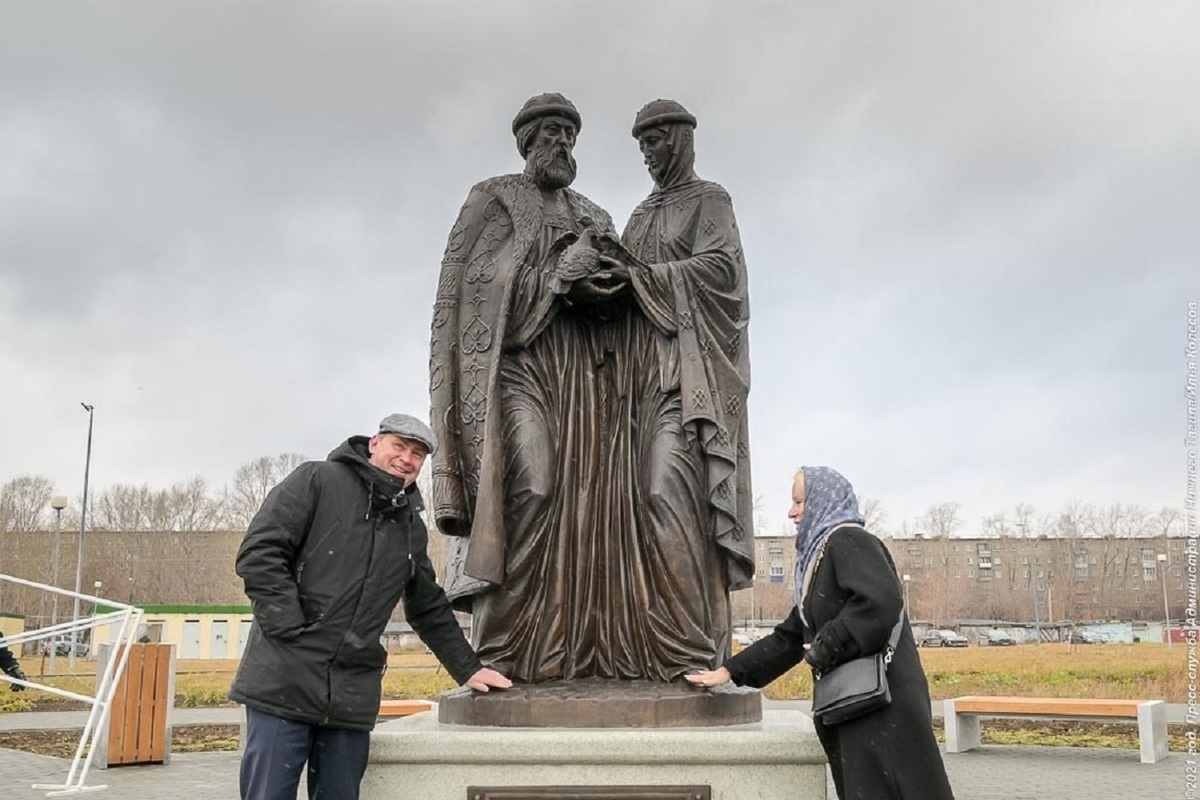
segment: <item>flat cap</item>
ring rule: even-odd
[[[684,106],[676,101],[667,99],[656,99],[647,104],[637,113],[632,130],[633,137],[637,138],[641,132],[648,128],[680,123],[684,123],[693,127],[697,127],[697,120]]]
[[[423,443],[431,454],[437,450],[437,438],[433,431],[422,421],[410,415],[399,413],[393,413],[384,418],[379,424],[379,433],[391,433],[401,437]]]
[[[534,119],[552,115],[560,115],[572,121],[577,129],[581,129],[581,117],[573,104],[560,93],[545,93],[532,97],[526,101],[514,119],[512,125],[512,131],[515,136],[524,124]]]

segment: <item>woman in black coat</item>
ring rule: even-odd
[[[797,524],[796,608],[774,632],[728,660],[722,667],[685,676],[694,685],[711,687],[731,680],[738,685],[763,687],[803,660],[815,670],[828,670],[849,660],[882,651],[903,609],[902,591],[894,565],[882,542],[865,530],[851,484],[837,472],[825,467],[804,467],[796,474],[789,517]],[[887,671],[892,702],[886,707],[840,724],[828,726],[814,719],[815,729],[826,753],[840,800],[954,800],[932,729],[929,690],[907,618],[903,620],[901,636]]]

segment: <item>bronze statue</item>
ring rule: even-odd
[[[484,181],[473,188],[448,239],[435,306],[431,366],[432,422],[442,445],[433,459],[434,517],[441,531],[460,538],[446,587],[459,604],[470,600],[474,643],[482,659],[522,683],[583,678],[673,680],[693,668],[713,668],[724,660],[730,645],[729,590],[747,586],[753,571],[746,422],[748,380],[746,276],[729,197],[718,185],[698,180],[692,171],[692,118],[677,104],[656,101],[641,112],[634,127],[658,187],[633,215],[622,244],[608,214],[568,187],[576,174],[571,151],[582,120],[572,104],[559,94],[531,97],[512,124],[526,171]]]

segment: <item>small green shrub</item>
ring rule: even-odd
[[[28,690],[24,692],[13,692],[4,687],[0,687],[0,713],[19,712],[32,710],[34,703],[26,697]]]

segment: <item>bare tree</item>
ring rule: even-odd
[[[769,511],[764,511],[763,504],[763,497],[760,495],[755,497],[752,509],[754,536],[790,535],[794,526],[786,519],[786,515],[779,509],[773,509]],[[781,529],[784,533],[780,534]]]
[[[959,503],[945,502],[930,507],[926,513],[925,520],[928,530],[934,538],[951,538],[958,530],[962,524],[959,514]]]
[[[1019,531],[1019,535],[1024,539],[1036,534],[1034,527],[1036,510],[1033,506],[1028,504],[1018,503],[1013,510],[1013,526]]]
[[[927,613],[933,612],[939,614],[943,620],[950,619],[952,607],[958,599],[954,588],[957,584],[951,581],[951,545],[950,540],[961,526],[959,515],[959,504],[952,502],[944,502],[930,507],[925,514],[924,523],[929,534],[934,541],[931,545],[936,560],[934,568],[940,568],[940,580],[932,581],[927,591],[930,595],[927,600],[923,598],[923,606]]]
[[[998,513],[984,518],[982,522],[982,530],[987,537],[996,538],[1000,538],[1007,537],[1012,535],[1012,527],[1003,511]]]
[[[91,529],[101,531],[134,532],[148,529],[153,503],[153,493],[148,485],[115,484],[98,493],[92,502],[90,525]]]
[[[293,453],[285,453],[274,456],[262,456],[239,467],[233,479],[232,485],[227,494],[226,507],[230,526],[236,528],[245,528],[261,506],[270,490],[307,459],[304,455]]]
[[[880,500],[876,498],[864,498],[860,505],[860,512],[863,517],[866,529],[880,536],[884,535],[883,525],[886,519],[886,513]]]
[[[213,495],[202,477],[198,476],[185,483],[177,483],[165,490],[154,493],[149,514],[149,530],[186,532],[215,530],[222,525],[225,513],[223,498]]]
[[[7,482],[0,489],[0,530],[19,532],[30,532],[42,527],[46,519],[46,513],[53,490],[53,484],[48,478],[38,475],[22,475]]]
[[[1151,523],[1156,530],[1157,535],[1168,537],[1181,534],[1185,521],[1182,512],[1176,508],[1163,507],[1154,517]]]
[[[1096,548],[1090,540],[1095,533],[1095,512],[1091,507],[1078,502],[1072,502],[1065,507],[1054,520],[1049,562],[1046,570],[1047,604],[1049,608],[1054,598],[1058,598],[1058,618],[1079,619],[1090,600],[1090,581],[1086,580],[1092,571],[1092,559],[1097,557],[1093,552]]]
[[[1141,538],[1157,534],[1155,527],[1156,520],[1144,509],[1135,505],[1123,506],[1117,503],[1100,510],[1097,514],[1096,530],[1099,535],[1120,538]]]

